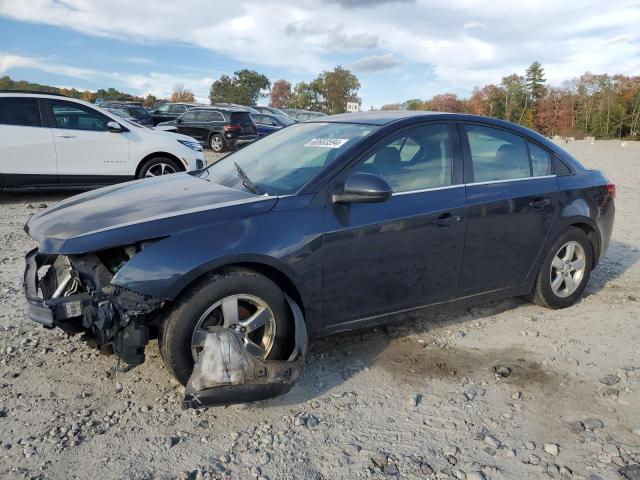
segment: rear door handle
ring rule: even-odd
[[[57,134],[56,136],[59,138],[76,138],[75,135],[69,134]]]
[[[461,221],[461,216],[454,216],[450,213],[444,213],[432,220],[432,224],[440,227],[445,228],[449,227]]]
[[[545,199],[539,198],[529,203],[529,205],[532,209],[537,210],[541,210],[543,209],[551,203],[551,199]]]

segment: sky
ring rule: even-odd
[[[271,80],[310,81],[320,72],[340,65],[353,71],[360,79],[363,108],[450,92],[467,98],[475,87],[499,82],[502,77],[515,72],[521,74],[534,60],[543,63],[548,83],[558,85],[585,72],[640,75],[640,1],[614,0],[446,0],[318,0],[235,0],[231,2],[199,0],[164,1],[149,0],[0,0],[0,75],[58,86],[94,90],[111,87],[134,94],[167,97],[178,83],[193,91],[199,101],[207,101],[211,81],[245,67],[266,74]]]

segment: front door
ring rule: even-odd
[[[59,183],[68,184],[108,183],[132,174],[129,156],[129,141],[127,133],[113,133],[107,130],[107,123],[113,120],[92,108],[78,103],[61,100],[47,99],[47,104],[52,124],[57,158]]]
[[[391,186],[394,193],[386,202],[371,204],[327,204],[325,221],[323,269],[323,313],[325,324],[329,326],[446,300],[456,296],[460,264],[462,256],[465,224],[465,197],[458,162],[454,162],[451,133],[456,130],[447,124],[426,124],[401,131],[380,142],[364,159],[348,170],[344,175],[357,171],[372,173],[383,177]]]
[[[467,204],[467,231],[461,275],[461,294],[470,294],[522,285],[532,269],[550,231],[554,217],[557,198],[557,187],[550,154],[538,145],[513,132],[478,124],[462,124],[461,129],[466,164],[470,168],[465,168]]]

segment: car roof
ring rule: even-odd
[[[210,106],[199,106],[192,109],[189,111],[198,110],[206,110],[219,111],[236,112],[240,112],[249,113],[249,110],[245,108],[233,106],[221,106],[214,105]]]

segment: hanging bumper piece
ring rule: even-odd
[[[206,337],[203,350],[197,360],[192,374],[187,383],[185,397],[182,403],[182,409],[222,406],[267,399],[287,393],[302,374],[308,343],[306,327],[302,313],[298,305],[287,295],[287,300],[293,314],[295,330],[295,345],[291,354],[287,360],[264,360],[251,355],[245,350],[241,337],[235,331],[222,327],[210,327]]]

